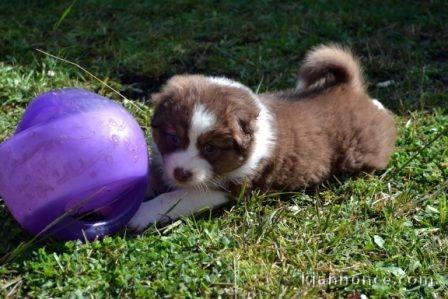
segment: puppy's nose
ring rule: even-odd
[[[184,169],[178,167],[174,169],[174,178],[180,182],[186,182],[191,179],[192,175],[192,172]]]

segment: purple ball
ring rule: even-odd
[[[147,146],[143,132],[133,117],[121,106],[99,95],[80,89],[63,89],[45,93],[34,99],[27,109],[14,135],[0,146],[0,195],[15,218],[25,229],[33,234],[47,235],[51,234],[63,239],[91,239],[111,234],[123,227],[135,213],[144,197],[146,189],[149,163]]]

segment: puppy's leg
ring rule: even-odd
[[[203,209],[212,209],[222,205],[228,202],[228,200],[225,193],[218,191],[208,191],[204,192],[184,190],[184,189],[162,194],[151,200],[143,203],[142,204],[137,212],[127,225],[136,231],[141,231],[149,225],[154,223],[177,219],[183,216],[189,216]]]

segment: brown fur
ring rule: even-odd
[[[204,76],[196,75],[189,76],[175,76],[169,80],[160,93],[153,94],[152,98],[156,106],[152,123],[153,137],[159,149],[162,154],[170,153],[173,149],[168,146],[169,142],[165,132],[170,131],[175,132],[181,139],[181,146],[177,149],[185,149],[189,142],[186,130],[195,103],[203,103],[217,118],[217,125],[213,130],[202,135],[198,138],[197,147],[202,148],[207,144],[211,144],[217,148],[217,152],[212,155],[206,155],[202,153],[203,157],[211,163],[217,176],[231,171],[241,166],[247,158],[251,148],[253,134],[252,121],[256,119],[259,110],[252,102],[251,96],[247,91],[236,88],[227,88],[217,85],[211,85],[207,83]]]
[[[251,187],[258,187],[264,190],[296,190],[307,185],[319,183],[336,173],[378,169],[385,168],[393,151],[396,138],[396,131],[392,114],[387,110],[380,110],[373,104],[364,87],[364,82],[358,62],[349,51],[336,46],[320,46],[309,53],[299,72],[299,83],[294,91],[276,93],[258,94],[259,98],[269,109],[273,117],[272,125],[276,134],[275,144],[271,157],[261,162],[256,171],[247,177]],[[218,116],[217,126],[214,130],[198,139],[198,147],[211,142],[219,146],[222,151],[212,157],[206,157],[213,166],[215,173],[221,176],[241,166],[247,159],[251,151],[254,138],[254,124],[259,112],[249,92],[242,88],[214,85],[209,83],[201,76],[174,76],[161,91],[153,96],[156,106],[153,124],[155,141],[163,152],[169,147],[160,135],[161,127],[168,126],[170,130],[175,130],[183,138],[182,144],[188,143],[183,132],[193,104],[198,101],[204,104]],[[223,182],[238,192],[239,184],[229,181]]]
[[[296,99],[292,97],[287,100],[280,100],[273,94],[261,96],[269,105],[274,115],[283,117],[276,117],[277,139],[273,157],[266,164],[262,171],[253,178],[254,185],[262,188],[294,190],[307,185],[318,183],[326,179],[333,173],[352,172],[385,168],[394,147],[396,133],[392,115],[384,110],[380,110],[373,105],[367,95],[352,90],[343,85],[307,99]]]

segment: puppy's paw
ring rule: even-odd
[[[127,227],[128,227],[132,230],[138,233],[142,232],[150,223],[147,219],[144,214],[142,214],[136,213],[138,214],[134,215],[132,219],[128,222]]]
[[[127,227],[131,228],[133,231],[137,232],[141,232],[147,227],[151,224],[155,223],[157,221],[157,217],[154,217],[153,212],[148,204],[150,202],[143,202],[136,213],[127,224]]]

